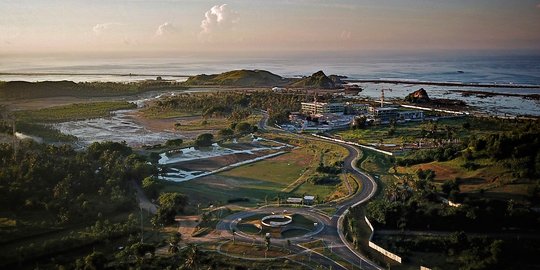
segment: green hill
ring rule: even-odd
[[[234,70],[219,74],[205,75],[207,74],[198,75],[189,77],[185,84],[186,85],[211,85],[234,86],[248,87],[261,86],[279,86],[284,85],[290,82],[288,79],[283,78],[280,76],[264,70]]]
[[[120,96],[137,94],[141,92],[168,89],[185,89],[178,82],[158,81],[149,81],[129,83],[111,82],[82,82],[76,83],[72,81],[47,81],[39,82],[11,81],[5,82],[0,80],[0,99],[16,99],[39,98],[65,96],[80,97],[99,97]]]
[[[308,77],[299,80],[295,82],[290,85],[291,87],[312,88],[322,88],[326,89],[335,88],[335,84],[333,80],[327,76],[325,75],[323,71],[319,71]]]

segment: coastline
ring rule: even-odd
[[[507,83],[503,84],[497,83],[476,83],[454,82],[445,82],[429,81],[411,80],[407,80],[377,79],[343,79],[344,82],[351,83],[384,83],[399,84],[422,85],[449,86],[472,87],[498,88],[517,88],[540,89],[540,85],[524,84],[517,84]]]

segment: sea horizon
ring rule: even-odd
[[[284,77],[296,77],[307,76],[321,69],[328,75],[332,74],[346,76],[350,79],[367,80],[390,80],[495,84],[511,84],[540,85],[540,54],[492,54],[463,52],[450,54],[394,55],[326,54],[315,54],[283,55],[260,57],[218,57],[209,55],[205,57],[190,55],[182,57],[128,57],[124,56],[88,58],[84,56],[47,57],[37,56],[20,57],[16,56],[6,56],[0,64],[0,81],[13,81],[17,80],[32,81],[62,80],[85,81],[114,81],[121,82],[151,79],[155,76],[165,76],[163,79],[186,80],[178,76],[190,76],[200,74],[214,74],[239,69],[253,69],[266,70]],[[124,76],[129,74],[149,75],[151,76]]]

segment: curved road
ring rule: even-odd
[[[370,199],[376,193],[377,185],[373,178],[359,170],[355,164],[360,155],[359,150],[355,147],[348,144],[326,141],[338,144],[346,148],[350,152],[344,161],[344,166],[346,170],[360,180],[361,184],[361,189],[350,197],[336,205],[337,210],[335,214],[330,217],[320,211],[315,207],[305,207],[301,208],[284,206],[280,207],[273,206],[260,208],[233,214],[221,220],[217,225],[216,229],[222,231],[227,231],[232,238],[232,230],[235,228],[239,218],[244,218],[253,215],[257,213],[280,212],[286,211],[290,213],[297,213],[309,216],[319,221],[313,232],[306,235],[294,238],[288,238],[291,242],[289,249],[295,253],[305,253],[306,249],[298,245],[298,244],[312,241],[316,239],[322,240],[330,245],[333,252],[356,267],[363,269],[382,269],[356,251],[346,240],[343,234],[343,219],[349,210],[349,208],[363,203]],[[346,269],[343,265],[321,254],[311,253],[310,259],[325,267],[333,269]],[[242,233],[236,230],[236,238],[246,242],[264,242],[261,237],[254,238],[254,236]],[[285,246],[287,239],[278,239],[272,238],[270,242],[274,245]],[[265,114],[259,123],[259,129],[266,130],[267,115]]]

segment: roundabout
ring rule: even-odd
[[[278,241],[298,241],[307,240],[316,235],[325,229],[325,223],[321,217],[315,213],[311,213],[305,209],[289,209],[286,214],[276,214],[270,210],[283,210],[283,208],[271,209],[262,208],[254,211],[238,213],[234,215],[233,220],[229,225],[229,230],[239,236],[245,238],[251,239],[266,235]]]
[[[358,180],[360,188],[353,194],[337,202],[325,205],[336,208],[334,213],[329,214],[316,206],[282,205],[268,205],[235,213],[224,218],[216,226],[216,230],[227,232],[235,243],[236,240],[253,245],[264,244],[267,251],[271,246],[285,248],[293,254],[306,254],[309,261],[314,261],[321,267],[331,269],[383,269],[359,253],[349,241],[344,233],[344,220],[350,208],[362,204],[374,196],[377,189],[377,184],[373,178],[359,170],[356,165],[361,155],[356,147],[343,142],[325,138],[317,140],[331,141],[344,147],[348,150],[349,154],[343,161],[343,169],[354,176]],[[308,246],[315,241],[320,241],[329,249],[332,255],[328,256],[316,251]],[[303,226],[295,226],[298,219],[304,219]],[[338,257],[342,263],[335,260],[334,255]],[[302,264],[301,260],[297,262]]]

